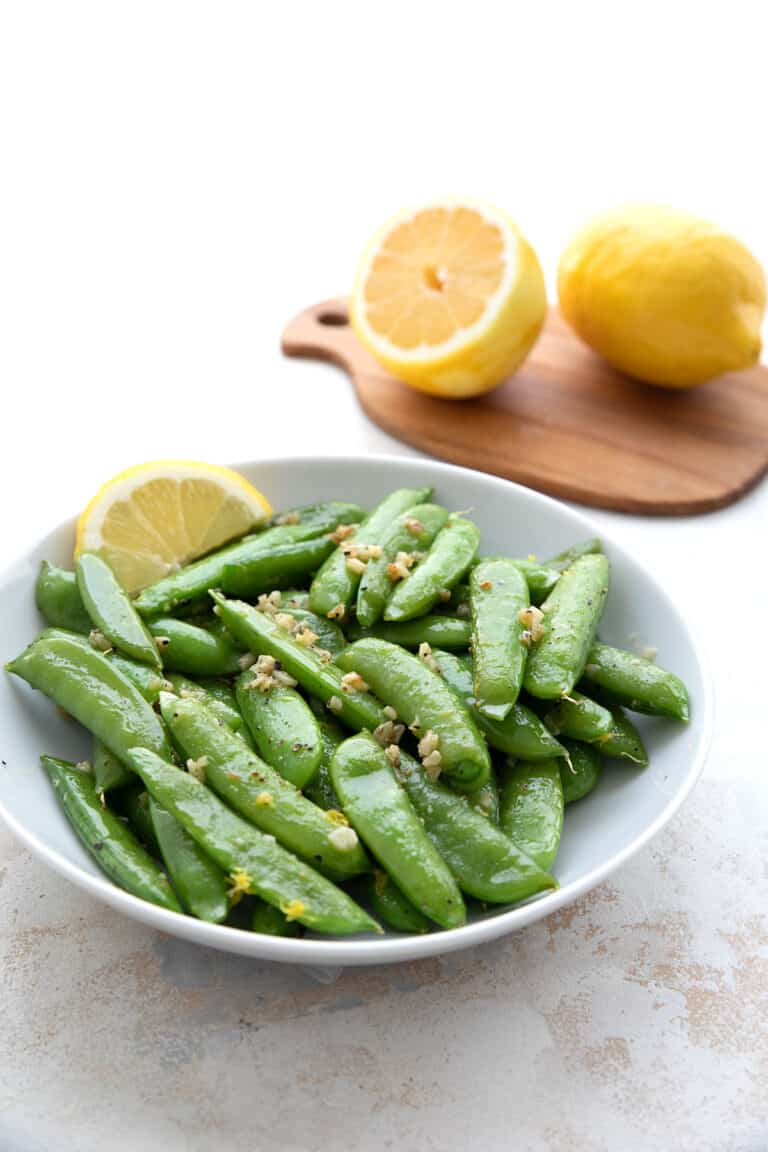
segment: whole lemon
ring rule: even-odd
[[[623,373],[662,386],[680,388],[695,386],[724,372],[748,368],[760,358],[761,346],[760,330],[766,302],[766,280],[760,264],[740,242],[711,223],[672,208],[651,204],[626,205],[596,217],[575,236],[561,257],[558,273],[558,290],[561,312],[583,340]]]

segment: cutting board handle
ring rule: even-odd
[[[351,369],[355,350],[359,353],[359,345],[350,325],[347,302],[342,297],[324,301],[297,314],[288,324],[282,336],[282,350],[288,356],[328,360],[347,370]]]

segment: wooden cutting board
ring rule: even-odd
[[[366,415],[392,435],[434,456],[510,479],[551,494],[595,506],[636,513],[678,515],[697,513],[725,506],[749,490],[768,469],[768,367],[727,375],[690,391],[661,390],[622,377],[577,338],[553,308],[532,355],[515,375],[484,397],[460,401],[440,400],[411,390],[388,375],[359,342],[350,327],[345,299],[332,299],[303,311],[288,324],[281,344],[286,355],[334,361],[349,373]]]

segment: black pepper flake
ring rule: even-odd
[[[92,846],[95,851],[101,851],[105,844],[101,841],[95,841]]]

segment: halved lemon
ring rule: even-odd
[[[359,268],[351,302],[351,320],[358,337],[391,373],[419,390],[444,397],[467,397],[488,391],[517,369],[536,341],[546,316],[546,295],[544,279],[537,256],[514,223],[503,212],[478,201],[445,201],[401,214],[387,224],[372,241]]]
[[[126,590],[133,593],[179,567],[244,533],[271,514],[272,508],[266,497],[237,473],[224,467],[192,461],[160,460],[137,465],[119,473],[102,486],[86,507],[77,522],[75,556],[82,551],[97,551],[110,565]]]

